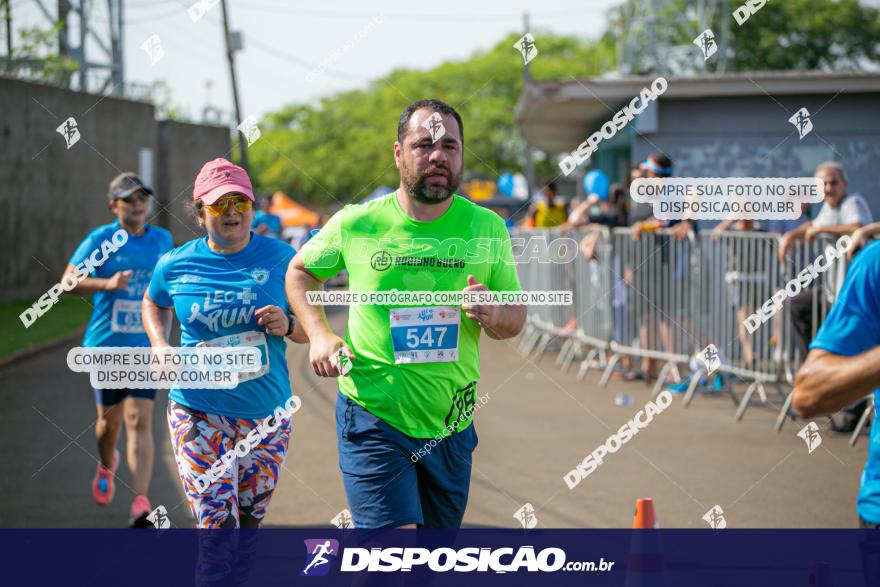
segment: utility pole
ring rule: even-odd
[[[70,48],[68,36],[68,18],[70,10],[70,6],[67,0],[58,0],[57,7],[57,21],[59,25],[58,34],[58,53],[60,58],[64,60],[70,57]],[[67,73],[64,77],[64,87],[71,88],[71,75]]]
[[[9,72],[12,70],[12,36],[11,13],[11,0],[4,0],[4,10],[5,14],[4,16],[6,27],[6,36],[7,44],[6,51],[7,55],[6,66],[6,71]]]
[[[535,190],[535,178],[533,162],[533,155],[531,147],[526,140],[525,143],[525,171],[528,193],[527,199],[530,201]],[[525,94],[530,91],[532,80],[530,72],[530,64],[526,63],[523,69],[523,90]],[[524,13],[523,18],[524,30],[524,34],[529,33],[529,13]]]
[[[234,49],[231,47],[226,0],[221,0],[223,23],[224,38],[229,66],[237,127],[241,125],[242,120],[234,61]],[[247,139],[240,129],[238,129],[241,165],[247,172],[248,169],[247,144]]]
[[[728,53],[732,44],[730,41],[730,30],[729,23],[731,14],[730,9],[729,0],[723,0],[721,12],[722,22],[722,28],[721,41],[719,45],[720,58],[719,63],[718,72],[723,73],[727,72],[728,60]]]

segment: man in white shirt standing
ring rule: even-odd
[[[852,234],[857,229],[872,222],[872,215],[864,198],[858,194],[847,194],[848,182],[843,168],[838,162],[825,162],[816,167],[815,176],[824,182],[824,203],[815,219],[807,222],[781,236],[778,249],[780,262],[784,262],[785,257],[795,242],[803,238],[808,243],[821,234],[826,234],[836,237]],[[802,357],[806,356],[809,343],[812,337],[812,289],[804,289],[790,301],[795,338]]]
[[[847,193],[848,182],[843,168],[838,162],[824,162],[816,168],[815,177],[821,179],[824,185],[824,202],[816,218],[803,224],[781,236],[778,249],[780,262],[783,262],[786,254],[797,240],[803,239],[808,243],[819,235],[826,234],[836,239],[844,235],[850,235],[856,230],[872,222],[872,216],[868,205],[861,195]],[[814,292],[814,288],[805,288],[789,301],[792,320],[792,329],[796,345],[802,356],[806,358],[813,331],[812,302]],[[851,414],[848,420],[857,419],[862,409],[858,409]],[[845,423],[840,429],[845,432],[852,427]],[[850,422],[854,427],[855,421]]]

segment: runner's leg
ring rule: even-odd
[[[152,415],[154,404],[153,400],[136,397],[128,397],[123,401],[125,426],[126,428],[127,462],[133,478],[132,486],[136,494],[146,496],[149,488],[152,473],[154,457],[154,445],[152,431]]]
[[[95,390],[96,398],[97,419],[95,427],[95,431],[101,464],[108,469],[112,467],[114,455],[120,435],[123,416],[123,411],[120,405],[121,398],[117,397],[118,390]]]
[[[193,410],[169,400],[167,411],[167,419],[179,475],[198,528],[239,528],[238,491],[238,475],[234,459],[231,468],[224,470],[218,479],[212,482],[207,477],[208,471],[217,460],[234,449],[238,425],[234,419]],[[197,481],[203,474],[205,487],[197,486]]]
[[[417,451],[424,441],[415,441],[404,435],[339,393],[337,397],[336,421],[340,467],[347,499],[357,528],[387,528],[412,527],[423,522],[421,507],[418,492],[418,482],[413,451]]]
[[[105,506],[111,502],[115,494],[115,485],[114,478],[118,462],[118,453],[116,449],[119,438],[123,411],[120,403],[124,395],[124,390],[105,390],[93,389],[96,401],[97,418],[95,428],[99,454],[99,461],[92,483],[92,492],[94,500],[98,505]]]
[[[238,496],[240,527],[245,528],[258,528],[265,517],[273,493],[278,481],[287,453],[291,428],[290,418],[283,421],[277,429],[266,437],[245,456],[237,458],[238,468]],[[248,433],[259,425],[261,421],[239,419],[240,426],[236,442],[244,441]]]
[[[468,500],[472,461],[472,453],[479,441],[473,424],[463,431],[455,433],[443,439],[432,452],[417,463],[419,493],[424,520],[423,527],[430,528],[458,528],[461,524]]]

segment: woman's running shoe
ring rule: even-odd
[[[104,467],[102,463],[98,463],[97,470],[92,485],[92,491],[95,502],[99,505],[104,506],[108,505],[113,499],[115,491],[114,478],[119,462],[119,452],[114,450],[113,463],[110,469]]]
[[[137,495],[133,500],[131,505],[129,523],[131,528],[153,528],[153,524],[147,520],[147,516],[151,513],[153,509],[147,497],[143,495]]]

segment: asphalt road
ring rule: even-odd
[[[847,438],[825,430],[828,421],[819,418],[823,442],[811,455],[797,432],[805,423],[789,421],[780,435],[773,430],[776,412],[755,404],[737,424],[730,396],[697,396],[689,409],[682,406],[679,398],[571,491],[562,477],[627,421],[650,399],[650,389],[642,383],[612,382],[607,389],[598,388],[598,372],[591,372],[582,383],[572,373],[560,374],[549,353],[539,362],[525,360],[514,352],[514,343],[483,339],[481,395],[490,397],[475,418],[480,443],[475,453],[470,498],[465,525],[519,528],[515,513],[527,502],[534,508],[539,527],[629,527],[637,497],[653,497],[661,527],[704,527],[703,514],[719,504],[729,527],[856,527],[856,494],[868,443],[865,436],[854,450],[847,445]],[[105,509],[94,504],[89,490],[96,463],[93,400],[86,375],[68,371],[64,346],[0,371],[3,476],[0,480],[0,527],[118,527],[126,524],[131,497],[130,476],[124,463],[120,468],[116,500]],[[306,346],[289,344],[288,355],[293,386],[303,406],[296,416],[288,460],[265,524],[269,526],[325,526],[346,504],[337,462],[334,414],[335,382],[316,377],[308,366]],[[150,496],[153,505],[164,504],[175,527],[193,526],[177,477],[163,413],[167,394],[160,391],[153,416],[157,455]],[[627,408],[614,405],[614,395],[626,391],[634,399]],[[330,318],[339,333],[344,327],[344,314]]]

